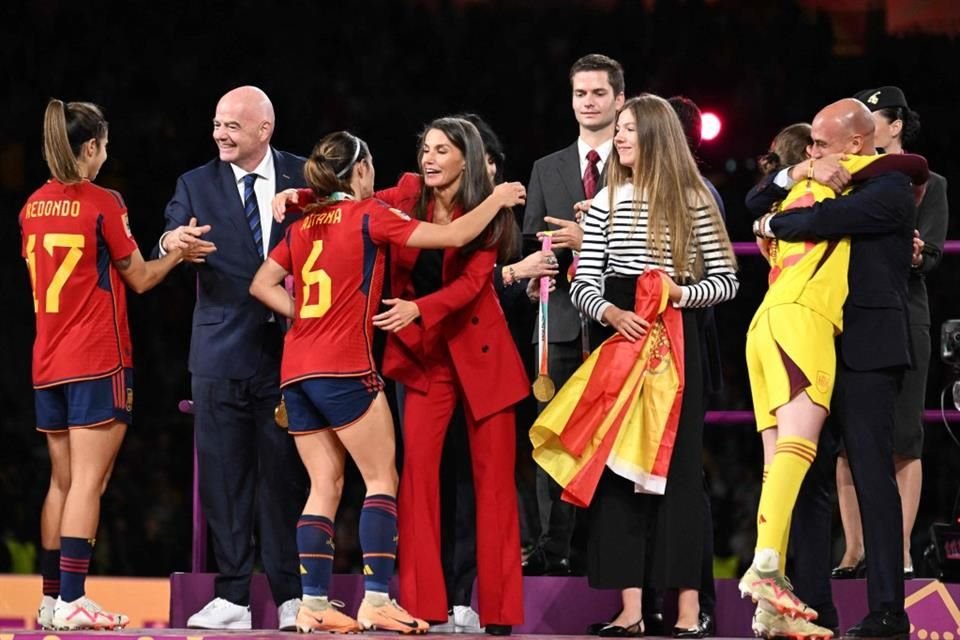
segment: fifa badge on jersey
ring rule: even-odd
[[[122,215],[122,220],[127,237],[132,237],[132,233],[127,212]]]
[[[390,207],[389,211],[406,221],[410,221],[411,219],[409,215],[398,209]]]
[[[133,408],[133,388],[126,388],[126,412],[132,412]]]

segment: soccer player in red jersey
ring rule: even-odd
[[[27,263],[33,291],[37,327],[33,353],[33,377],[38,430],[46,434],[52,466],[50,486],[41,513],[43,595],[37,621],[42,628],[75,629],[120,628],[128,623],[127,615],[106,612],[85,595],[85,581],[98,524],[100,501],[132,414],[132,346],[126,315],[125,283],[139,293],[154,287],[183,257],[179,251],[153,262],[144,260],[131,233],[126,208],[119,193],[92,184],[107,157],[108,126],[99,107],[90,103],[49,101],[44,122],[44,156],[53,177],[30,196],[19,214],[23,256]],[[190,232],[201,234],[209,229],[193,227]]]
[[[480,234],[501,210],[523,202],[525,191],[517,182],[500,185],[472,212],[445,226],[419,222],[373,198],[374,167],[367,144],[347,132],[336,132],[319,141],[305,166],[305,176],[318,201],[293,225],[255,276],[250,292],[274,311],[294,319],[286,337],[280,378],[291,431],[312,484],[297,531],[304,599],[296,621],[299,631],[357,631],[360,627],[422,634],[428,626],[388,598],[387,589],[393,573],[397,544],[395,439],[392,419],[372,355],[373,317],[382,298],[387,245],[433,248],[463,246]],[[333,518],[340,500],[346,452],[355,460],[368,490],[359,523],[364,562],[365,595],[355,620],[336,610],[327,596],[333,560]],[[281,284],[288,274],[294,274],[294,299]]]

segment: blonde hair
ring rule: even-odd
[[[723,251],[735,266],[735,255],[715,200],[699,172],[689,148],[679,119],[671,105],[662,97],[645,93],[628,100],[619,113],[630,110],[635,118],[637,130],[637,153],[633,166],[624,166],[615,147],[607,174],[610,217],[614,215],[616,188],[629,182],[634,186],[634,209],[633,232],[639,224],[642,200],[648,203],[648,235],[646,239],[653,257],[662,266],[666,267],[665,254],[671,253],[673,272],[679,277],[688,273],[696,279],[702,278],[705,270],[702,252],[697,252],[692,271],[689,266],[694,248],[694,218],[690,209],[707,207],[711,223],[715,229]]]
[[[65,103],[57,99],[51,99],[48,103],[44,116],[43,139],[43,154],[52,176],[65,184],[83,181],[78,160],[81,152],[82,145],[92,139],[99,146],[107,135],[108,125],[100,108],[95,104],[84,102],[75,102]]]

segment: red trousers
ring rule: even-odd
[[[431,384],[427,395],[407,387],[404,403],[404,461],[398,501],[400,603],[413,615],[432,621],[447,621],[448,606],[441,560],[439,469],[445,434],[461,394],[453,376],[431,375]],[[520,625],[523,620],[523,599],[517,499],[514,481],[515,449],[515,412],[511,407],[477,422],[465,409],[476,498],[479,617],[481,624]]]

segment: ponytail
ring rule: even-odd
[[[369,157],[369,149],[363,140],[345,131],[339,131],[327,135],[318,142],[304,166],[304,175],[306,183],[320,199],[325,199],[335,192],[354,193],[351,184],[352,171],[357,162]]]
[[[76,183],[82,180],[78,160],[83,144],[93,138],[99,146],[107,135],[108,125],[100,108],[96,104],[81,102],[72,102],[64,104],[61,100],[51,99],[48,103],[44,116],[43,139],[43,154],[51,174],[56,179],[65,183]]]

